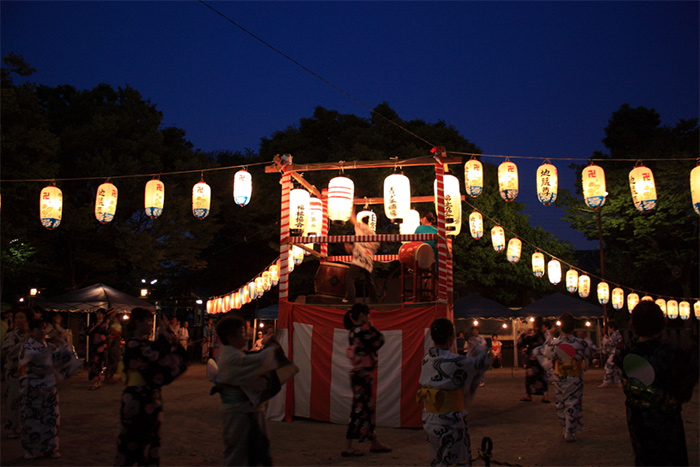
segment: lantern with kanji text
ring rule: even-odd
[[[642,165],[638,165],[631,170],[629,174],[629,181],[632,198],[634,204],[637,209],[643,212],[647,212],[653,210],[657,204],[657,197],[654,179],[651,169]]]
[[[145,184],[144,206],[146,215],[153,219],[159,217],[162,213],[164,205],[164,183],[158,179],[152,179]]]
[[[684,300],[680,302],[678,306],[679,314],[680,318],[683,320],[688,320],[690,317],[690,306],[689,302]]]
[[[535,277],[540,278],[544,276],[545,268],[545,256],[540,252],[538,251],[532,254],[532,270]]]
[[[612,290],[612,305],[614,309],[618,310],[622,308],[624,304],[624,293],[623,289],[617,287]]]
[[[51,230],[59,226],[62,218],[62,191],[54,185],[49,185],[42,189],[40,196],[40,219],[43,226],[48,229]]]
[[[357,214],[356,219],[358,222],[362,222],[362,218],[369,217],[369,221],[368,224],[370,228],[373,232],[376,232],[377,224],[377,215],[373,211],[365,209]],[[419,221],[420,224],[420,218]]]
[[[252,195],[252,177],[250,173],[245,170],[240,170],[234,175],[233,192],[233,197],[236,204],[240,206],[244,206],[248,204]]]
[[[554,285],[558,284],[561,280],[562,276],[561,264],[558,260],[553,258],[549,261],[547,266],[548,276],[549,281]]]
[[[579,276],[578,285],[578,293],[580,297],[585,299],[589,296],[590,292],[591,280],[589,276],[584,274],[584,275]]]
[[[509,240],[506,253],[507,259],[510,262],[514,264],[520,260],[522,248],[522,243],[519,239],[514,237]]]
[[[636,306],[639,302],[640,300],[639,295],[633,292],[627,295],[627,301],[628,311],[631,313]]]
[[[583,195],[587,206],[595,209],[603,206],[607,195],[605,176],[604,170],[599,166],[592,164],[583,169],[582,174],[582,181]]]
[[[606,305],[609,301],[609,285],[605,282],[600,282],[597,286],[597,296],[598,300],[601,305]]]
[[[690,177],[691,198],[692,204],[696,214],[700,215],[700,164],[691,170]]]
[[[443,178],[443,184],[445,224],[446,234],[455,236],[459,234],[461,230],[461,221],[462,217],[461,210],[461,197],[459,180],[454,175],[446,174]],[[437,178],[434,182],[435,204],[436,213],[438,211]]]
[[[306,227],[307,213],[310,196],[308,191],[304,189],[294,189],[290,191],[289,202],[289,222],[290,234],[295,235],[301,235]]]
[[[675,319],[678,317],[679,313],[679,309],[678,302],[675,300],[668,300],[667,305],[667,317],[670,319]]]
[[[474,210],[469,217],[469,223],[471,236],[475,239],[480,239],[483,235],[483,218],[480,212]]]
[[[466,193],[472,197],[476,197],[480,195],[483,189],[483,166],[481,162],[473,157],[468,161],[466,162],[464,167],[465,185]]]
[[[498,179],[500,195],[505,201],[509,202],[515,200],[519,192],[519,183],[517,166],[512,162],[506,159],[506,160],[498,166]]]
[[[97,190],[95,208],[95,216],[99,222],[105,224],[111,222],[113,219],[116,211],[118,195],[118,189],[111,182],[107,181],[99,186]]]
[[[209,185],[202,180],[193,186],[192,195],[192,211],[195,218],[199,219],[203,219],[207,217],[210,211],[211,195],[211,189]]]
[[[565,280],[566,288],[569,293],[574,293],[577,291],[578,285],[579,274],[577,270],[571,268],[567,271]]]
[[[411,198],[410,180],[404,174],[394,173],[385,178],[384,183],[384,205],[386,217],[393,222],[401,223],[406,216],[411,208],[410,204]]]
[[[503,227],[496,225],[491,230],[492,245],[495,251],[500,253],[500,252],[504,251],[505,247],[505,233]]]
[[[544,163],[537,168],[537,192],[538,200],[544,205],[549,205],[555,201],[557,197],[558,187],[558,175],[556,167],[549,163]]]

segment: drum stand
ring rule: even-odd
[[[434,266],[430,269],[411,268],[407,263],[401,263],[402,302],[426,302],[435,301],[436,295],[436,276]]]

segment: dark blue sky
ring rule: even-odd
[[[590,246],[578,234],[560,224],[561,212],[555,207],[540,207],[534,195],[534,169],[547,157],[558,167],[565,188],[577,177],[560,158],[586,158],[604,148],[601,142],[610,115],[623,104],[655,108],[666,125],[674,125],[679,119],[699,117],[699,2],[571,2],[212,2],[211,6],[372,109],[385,100],[404,120],[445,121],[488,154],[536,158],[516,161],[521,171],[521,201],[527,204],[534,223],[579,246]],[[38,71],[30,80],[47,85],[69,84],[85,90],[98,84],[131,85],[163,112],[165,124],[182,128],[197,149],[257,150],[260,139],[310,116],[317,105],[369,118],[369,110],[295,65],[196,1],[162,2],[2,2],[2,54],[18,53]]]

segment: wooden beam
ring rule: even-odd
[[[347,170],[356,169],[379,168],[407,167],[412,166],[435,166],[436,159],[428,156],[402,160],[354,161],[348,161],[330,162],[307,164],[292,164],[284,166],[284,170],[289,171],[303,172],[310,171]],[[462,157],[446,157],[440,159],[443,164],[462,164]],[[274,173],[283,170],[283,166],[276,162],[264,168],[266,173]]]

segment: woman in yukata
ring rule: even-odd
[[[14,319],[14,326],[13,330],[7,333],[2,343],[2,353],[5,358],[4,365],[5,374],[6,408],[4,414],[6,418],[6,427],[10,432],[8,436],[11,440],[20,438],[20,410],[21,404],[20,379],[22,371],[19,364],[19,354],[29,332],[28,327],[28,316],[33,316],[29,309],[20,309],[15,312]]]

